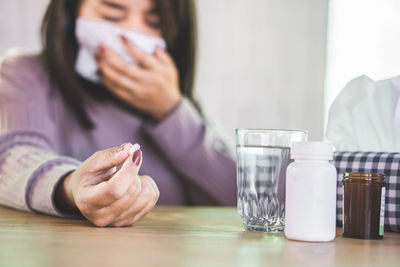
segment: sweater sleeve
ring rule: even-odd
[[[152,139],[171,164],[184,180],[186,187],[188,197],[192,204],[201,205],[235,205],[236,201],[236,171],[235,162],[232,156],[228,153],[229,149],[223,138],[207,125],[192,105],[189,100],[184,98],[178,106],[168,117],[158,124],[146,124],[144,130],[148,136]]]
[[[56,130],[54,121],[50,115],[53,110],[50,110],[47,77],[41,70],[40,65],[33,57],[17,55],[12,55],[4,58],[0,64],[0,204],[22,210],[60,216],[65,215],[56,208],[54,201],[54,192],[61,178],[73,170],[81,163],[77,160],[59,155],[55,152],[54,143]]]

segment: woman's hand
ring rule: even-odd
[[[121,146],[97,152],[80,165],[74,172],[67,176],[56,192],[56,203],[62,202],[64,207],[74,208],[79,210],[87,219],[97,226],[101,227],[108,226],[126,226],[134,224],[146,215],[155,205],[159,196],[159,192],[156,184],[149,176],[138,176],[138,172],[141,164],[142,159],[140,150],[138,150],[131,156],[129,152],[133,145],[128,143]],[[116,166],[123,166],[116,172]]]
[[[178,72],[174,62],[168,53],[161,48],[157,47],[154,55],[149,55],[143,52],[130,42],[123,36],[120,37],[130,55],[136,60],[138,64],[127,63],[115,53],[103,46],[99,46],[98,52],[96,58],[98,64],[101,72],[101,81],[114,94],[132,106],[148,114],[159,121],[168,115],[177,105],[182,97],[179,88],[179,81]]]

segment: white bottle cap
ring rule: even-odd
[[[327,142],[309,141],[305,142],[293,142],[291,146],[291,159],[304,159],[327,160],[332,160],[333,158],[333,149],[334,149],[333,145]]]

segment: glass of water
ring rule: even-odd
[[[308,132],[299,130],[274,130],[236,129],[236,138],[237,170],[238,204],[238,212],[241,217],[246,230],[261,232],[281,232],[284,230],[285,200],[285,190],[286,170],[287,166],[290,162],[290,146],[292,142],[303,141],[307,141]]]

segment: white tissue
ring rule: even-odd
[[[79,17],[76,21],[76,28],[75,33],[80,47],[78,53],[75,65],[75,70],[83,77],[93,82],[99,82],[99,78],[97,74],[98,68],[95,58],[96,53],[99,45],[102,44],[116,53],[123,58],[126,62],[135,63],[135,59],[127,52],[120,38],[120,35],[124,35],[127,39],[136,45],[141,50],[148,54],[153,54],[156,48],[157,47],[166,48],[166,43],[164,39],[142,33],[137,31],[124,29],[116,26],[110,22],[102,20],[96,20]]]
[[[362,76],[353,80],[343,89],[330,108],[328,123],[327,127],[326,138],[333,143],[338,151],[364,151],[387,152],[400,152],[400,76],[382,81],[375,81],[366,76]]]

